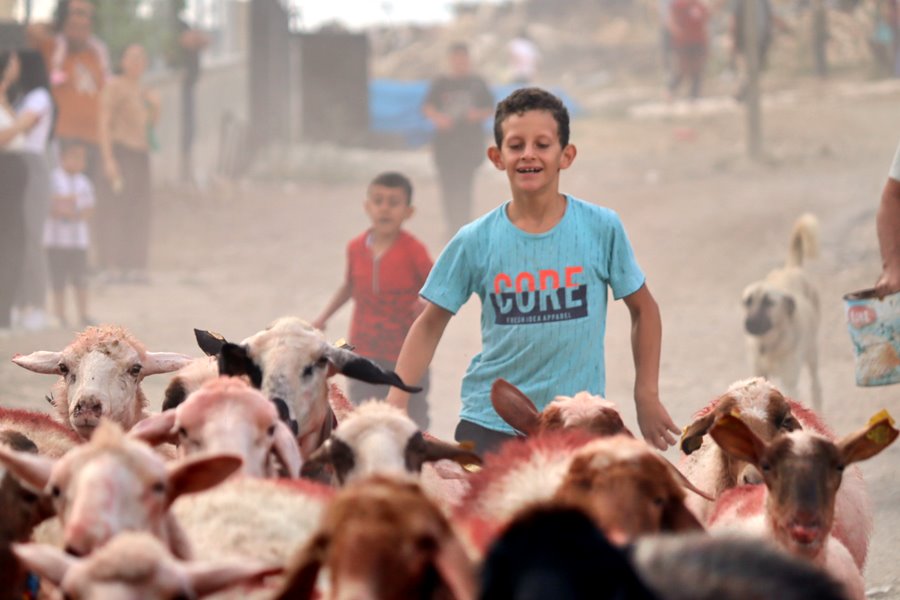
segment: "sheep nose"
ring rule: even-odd
[[[91,413],[98,418],[102,415],[102,403],[94,397],[86,397],[78,400],[75,406],[75,414]]]

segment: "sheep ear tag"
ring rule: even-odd
[[[474,441],[465,440],[458,443],[459,448],[474,453],[476,450],[476,445]],[[468,463],[459,465],[466,471],[472,473],[476,473],[482,470],[481,465],[476,464],[472,463]]]
[[[340,338],[331,345],[338,348],[352,351],[355,350],[355,346],[350,343],[344,338]]]
[[[871,428],[866,435],[867,439],[874,443],[882,446],[888,444],[892,441],[891,432],[895,424],[894,420],[885,408],[881,410],[869,420],[868,425]]]

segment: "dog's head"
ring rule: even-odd
[[[780,328],[791,320],[796,308],[796,301],[792,295],[782,290],[773,287],[763,282],[757,282],[748,286],[743,292],[743,303],[746,311],[744,326],[747,333],[756,336],[764,335],[774,328]]]

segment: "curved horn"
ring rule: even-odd
[[[287,472],[288,477],[293,478],[299,478],[303,464],[297,441],[289,427],[282,420],[276,420],[273,448],[273,452]]]
[[[694,486],[680,470],[664,458],[660,457],[660,459],[667,467],[675,480],[683,487],[688,490],[709,501],[715,501],[714,497]]]
[[[62,356],[62,352],[44,351],[38,351],[25,355],[17,354],[12,358],[12,362],[24,368],[37,373],[46,374],[60,374],[58,366]]]
[[[374,362],[351,351],[335,347],[329,344],[325,344],[325,355],[338,371],[347,377],[374,384],[387,384],[409,393],[416,393],[422,391],[421,387],[407,385],[395,372],[384,370]]]

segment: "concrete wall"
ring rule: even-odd
[[[195,175],[199,184],[204,185],[215,170],[219,154],[221,122],[225,114],[229,112],[246,124],[247,110],[247,71],[244,56],[223,59],[216,64],[204,66],[196,91],[196,129],[194,150]],[[160,147],[153,160],[154,178],[157,185],[167,185],[177,182],[179,177],[180,103],[180,73],[164,74],[148,78],[148,85],[160,91],[162,102],[162,109],[157,131]]]

